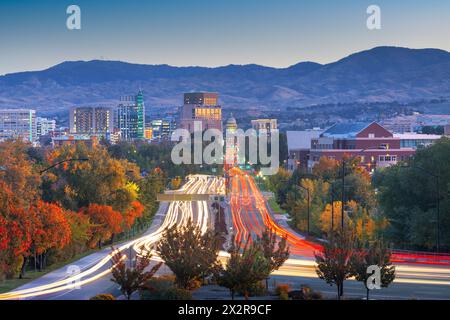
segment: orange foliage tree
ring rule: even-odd
[[[124,228],[126,229],[130,229],[133,225],[136,219],[142,216],[145,208],[144,207],[139,201],[133,201],[129,210],[125,212],[124,217]]]
[[[113,209],[111,206],[94,204],[91,204],[87,207],[82,209],[82,213],[87,216],[88,216],[92,225],[91,231],[92,231],[91,239],[89,241],[89,246],[94,248],[97,243],[101,247],[102,242],[105,241],[112,240],[114,235],[121,232],[122,228],[123,218],[121,214]]]

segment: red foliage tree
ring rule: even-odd
[[[97,244],[101,245],[101,241],[106,241],[112,239],[113,235],[121,232],[123,219],[122,215],[118,212],[113,210],[111,206],[94,204],[92,204],[87,207],[82,209],[82,213],[90,218],[92,225],[92,236],[89,242],[89,246],[93,247]]]
[[[145,208],[144,207],[139,201],[133,201],[129,210],[125,212],[124,219],[124,224],[126,229],[130,229],[133,225],[136,219],[137,218],[142,217]]]
[[[32,227],[33,246],[36,254],[40,255],[51,248],[62,249],[70,242],[71,236],[71,230],[69,221],[65,214],[65,210],[56,204],[43,202],[44,201],[38,201],[37,205],[30,207],[31,215],[36,216],[32,221],[36,223]]]

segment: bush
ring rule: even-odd
[[[187,289],[191,291],[193,291],[199,289],[202,285],[202,281],[197,279],[195,280],[190,281]]]
[[[192,295],[190,291],[185,289],[175,288],[176,287],[172,288],[171,288],[164,292],[164,300],[192,300]]]
[[[181,289],[175,287],[175,276],[161,276],[159,277],[150,279],[144,286],[140,291],[141,300],[191,300],[192,298],[191,292],[189,290]]]
[[[116,300],[116,299],[113,295],[109,294],[99,294],[95,296],[90,298],[90,300]]]
[[[277,285],[276,290],[276,295],[280,295],[284,293],[286,293],[287,294],[290,290],[291,292],[291,289],[289,285],[287,284],[279,284],[281,285]]]
[[[249,295],[250,297],[259,296],[264,296],[266,293],[266,287],[264,283],[262,282],[258,282],[251,287],[249,291]],[[242,292],[238,292],[239,294],[244,295],[244,293]]]
[[[289,298],[293,299],[294,300],[319,300],[323,298],[322,294],[320,292],[312,290],[309,286],[303,285],[302,285],[300,290],[294,290],[289,292],[288,294]]]
[[[289,300],[289,296],[287,292],[281,292],[279,295],[279,299],[282,300]]]

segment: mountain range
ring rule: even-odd
[[[156,106],[174,106],[182,104],[182,93],[194,91],[213,91],[219,93],[223,107],[243,108],[254,107],[265,109],[292,107],[307,107],[315,104],[357,102],[386,102],[395,101],[404,102],[450,96],[450,52],[437,49],[413,49],[397,47],[378,47],[356,53],[329,64],[320,64],[312,62],[302,62],[286,68],[275,68],[252,64],[248,65],[231,65],[213,68],[201,67],[177,67],[166,65],[153,65],[135,64],[117,61],[94,60],[90,61],[68,61],[41,71],[22,72],[0,76],[0,108],[30,107],[46,113],[62,111],[74,105],[115,105],[121,95],[135,94],[139,89],[143,90],[147,107]]]

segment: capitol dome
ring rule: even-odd
[[[226,129],[236,130],[237,128],[237,122],[235,118],[231,115],[229,119],[227,120],[226,125]]]

